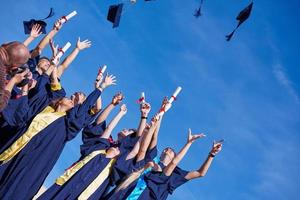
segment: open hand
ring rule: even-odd
[[[34,24],[32,27],[30,34],[31,37],[35,38],[39,37],[42,33],[41,30],[42,26],[38,24]]]
[[[104,89],[109,86],[112,85],[116,85],[116,77],[112,75],[108,75],[108,72],[104,80],[101,84],[100,86],[103,90]]]
[[[50,38],[49,43],[51,48],[52,54],[53,59],[55,56],[56,56],[58,52],[58,45],[55,46],[54,41],[51,39]]]
[[[80,50],[82,50],[90,47],[91,45],[91,41],[90,41],[87,39],[83,41],[80,41],[80,36],[77,41],[76,47]]]
[[[188,134],[188,138],[187,143],[192,143],[198,139],[207,136],[203,134],[204,133],[192,135],[192,132],[190,128],[189,127]]]

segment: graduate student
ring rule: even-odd
[[[210,166],[213,159],[218,152],[221,151],[222,145],[221,143],[214,143],[212,148],[207,158],[198,170],[192,171],[187,171],[183,170],[177,166],[182,159],[183,158],[194,141],[205,136],[202,134],[192,135],[189,128],[188,138],[187,142],[177,155],[175,153],[171,148],[166,148],[162,153],[158,164],[154,163],[150,163],[141,170],[136,173],[141,173],[149,167],[149,164],[152,166],[152,171],[144,176],[145,186],[140,192],[135,195],[131,195],[135,188],[134,181],[136,179],[137,175],[133,173],[122,183],[118,187],[116,190],[120,195],[122,190],[129,190],[126,188],[131,188],[131,191],[124,195],[118,197],[121,199],[125,199],[129,197],[135,197],[131,199],[145,199],[149,200],[153,199],[158,200],[163,200],[167,199],[168,195],[173,193],[175,189],[190,180],[201,177],[205,176]]]
[[[141,174],[135,172],[141,171],[146,164],[154,159],[157,155],[157,149],[156,147],[158,134],[162,118],[156,116],[152,118],[150,127],[149,125],[144,128],[142,135],[132,149],[123,154],[120,155],[114,166],[114,170],[111,178],[116,185],[120,184],[126,177],[131,175],[133,171],[135,175],[140,176]],[[106,195],[105,195],[104,199],[110,199],[108,200],[118,199],[122,199],[122,197],[127,196],[127,193],[130,192],[130,188],[127,188],[121,191],[117,191],[117,188],[115,188]],[[143,107],[148,104],[141,105],[142,109],[140,110],[147,115],[150,110],[149,105],[144,108]],[[161,107],[165,107],[168,103],[165,98]],[[137,176],[133,184],[137,184]]]
[[[108,139],[110,136],[113,130],[121,118],[126,114],[127,110],[126,106],[122,105],[119,112],[105,128],[105,122],[98,123],[101,119],[105,118],[107,113],[101,113],[96,122],[87,128],[84,129],[83,134],[85,137],[90,136],[84,139],[84,143],[81,147],[81,158],[76,163],[66,170],[64,174],[57,179],[55,184],[50,187],[47,191],[38,198],[39,200],[70,199],[68,200],[76,199],[80,200],[93,199],[97,200],[101,198],[103,194],[109,187],[109,177],[111,169],[120,153],[119,147],[110,144]]]
[[[0,158],[0,199],[31,199],[37,192],[41,186],[49,172],[50,172],[62,151],[66,142],[74,138],[78,133],[86,124],[87,116],[104,89],[109,86],[115,84],[115,77],[111,75],[107,75],[101,85],[91,93],[82,105],[78,105],[74,107],[73,102],[69,99],[65,97],[55,101],[52,106],[47,107],[34,117],[30,124],[26,125],[20,130],[14,143],[1,149]],[[57,69],[53,70],[55,75],[56,89],[61,89],[57,77]],[[30,108],[34,108],[36,105],[31,105]],[[37,98],[37,104],[40,98]]]

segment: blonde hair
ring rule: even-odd
[[[140,177],[141,175],[147,168],[146,169],[145,167],[141,169],[128,175],[123,182],[119,184],[116,190],[116,192],[120,192],[119,191],[124,189],[126,188],[132,183]]]

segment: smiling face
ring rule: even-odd
[[[59,101],[59,105],[65,107],[66,109],[67,110],[68,110],[74,107],[74,104],[72,100],[68,98],[65,97],[63,98]]]
[[[172,148],[168,147],[169,148],[165,148],[161,154],[160,159],[161,162],[164,163],[165,167],[166,166],[173,160],[176,155],[175,151]]]
[[[43,57],[44,58],[40,58],[37,66],[38,70],[39,70],[43,73],[47,71],[50,66],[50,62],[47,58]]]
[[[72,102],[73,100],[74,105],[81,104],[85,101],[86,97],[87,96],[83,93],[81,92],[75,92],[71,97]]]

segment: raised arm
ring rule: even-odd
[[[153,134],[157,126],[157,121],[153,121],[151,125],[148,132],[144,132],[141,138],[140,139],[140,146],[136,159],[137,163],[138,162],[144,159],[148,148],[150,144]]]
[[[141,117],[137,131],[137,136],[141,136],[146,125],[146,121],[149,113],[151,109],[151,105],[149,103],[145,102],[145,103],[140,104],[140,107]]]
[[[134,146],[128,155],[127,154],[126,160],[132,159],[133,158],[139,153],[141,142],[144,137],[142,136],[142,134],[146,126],[146,121],[149,113],[151,109],[151,107],[149,103],[142,103],[140,106],[141,117],[138,128],[137,133],[137,137],[140,137],[139,139]]]
[[[34,24],[31,30],[30,35],[23,43],[25,46],[29,46],[30,43],[42,34],[41,31],[42,26],[38,24]]]
[[[125,104],[124,103],[121,107],[119,112],[112,120],[108,125],[107,127],[101,136],[101,138],[106,138],[107,140],[110,136],[113,130],[123,116],[127,113],[127,109]]]
[[[211,150],[208,156],[204,162],[200,167],[198,170],[192,171],[188,173],[185,177],[188,181],[189,180],[205,176],[216,154],[220,152],[222,148],[222,143],[216,143],[214,142]]]
[[[148,149],[150,150],[154,148],[155,146],[156,148],[158,137],[158,135],[161,123],[163,116],[161,116],[158,121],[157,124],[157,126],[154,132],[150,145]]]
[[[188,139],[186,144],[184,146],[175,157],[168,165],[169,166],[165,167],[163,171],[166,176],[170,176],[175,168],[179,163],[185,155],[194,141],[200,138],[205,136],[204,134],[200,134],[192,135],[191,130],[190,128],[188,134]]]
[[[68,67],[74,60],[77,56],[81,50],[88,48],[91,46],[91,41],[87,40],[85,40],[81,42],[80,39],[81,38],[78,38],[76,48],[74,48],[70,55],[66,57],[59,67],[58,68],[58,77],[60,78],[64,72]]]
[[[33,51],[31,54],[31,57],[34,58],[39,55],[41,55],[41,54],[43,50],[48,44],[51,39],[56,35],[61,28],[63,23],[61,23],[61,20],[63,19],[58,19],[55,23],[53,29],[44,37]]]
[[[154,149],[152,148],[156,147],[158,138],[158,134],[160,129],[160,126],[162,121],[163,115],[159,118],[158,123],[153,135],[150,146],[149,145],[149,150]],[[169,102],[167,97],[165,97],[162,103],[161,109],[162,108],[166,108],[166,106],[171,106],[171,104]]]
[[[125,97],[121,94],[123,93],[117,93],[113,98],[111,102],[101,113],[98,117],[96,121],[97,124],[99,124],[106,120],[108,116],[115,106],[119,104],[122,100]]]
[[[85,100],[79,107],[77,111],[76,110],[77,115],[86,114],[86,112],[89,112],[90,114],[91,109],[92,109],[103,91],[108,87],[112,85],[116,85],[116,77],[112,75],[109,75],[107,74],[104,80],[100,85],[100,86],[95,89]]]

